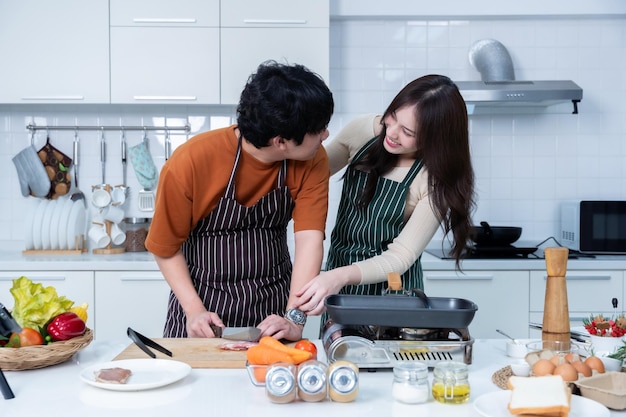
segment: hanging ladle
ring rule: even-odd
[[[73,152],[74,174],[74,180],[75,190],[70,197],[71,200],[74,201],[82,200],[85,207],[87,207],[86,200],[84,193],[79,189],[78,180],[79,155],[79,142],[78,131],[76,130],[75,132],[73,146]]]

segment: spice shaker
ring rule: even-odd
[[[125,218],[123,222],[123,226],[126,234],[125,247],[126,252],[141,252],[146,251],[145,242],[148,232],[151,218]]]
[[[433,374],[432,395],[435,400],[442,403],[455,404],[459,404],[467,402],[470,396],[470,387],[468,377],[468,368],[465,363],[452,361],[440,362],[434,366]]]
[[[326,364],[316,360],[309,360],[302,363],[298,366],[298,373],[297,377],[298,387],[298,395],[301,400],[308,402],[317,402],[326,399],[327,395],[327,374],[328,368]]]
[[[392,396],[396,401],[409,404],[417,404],[426,402],[429,396],[428,367],[425,363],[419,362],[399,362],[394,366],[393,371],[394,379],[392,385]]]
[[[339,402],[351,402],[355,400],[358,392],[359,384],[359,380],[358,367],[352,362],[343,360],[334,362],[329,366],[328,373],[328,385],[329,395],[332,401]]]
[[[265,388],[266,394],[270,401],[276,403],[286,403],[293,402],[296,398],[297,389],[296,382],[296,366],[285,362],[278,362],[268,366],[266,374]]]

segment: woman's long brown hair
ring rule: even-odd
[[[467,245],[471,229],[471,213],[475,207],[474,192],[474,173],[471,162],[469,143],[468,118],[465,103],[457,87],[448,77],[440,75],[426,75],[407,84],[394,98],[383,115],[383,119],[404,106],[415,106],[415,113],[417,124],[415,128],[419,158],[421,158],[428,172],[431,204],[441,222],[445,235],[451,232],[453,239],[450,253],[456,261],[456,267],[460,270],[460,261]],[[367,205],[374,196],[378,179],[396,166],[398,156],[386,151],[383,144],[387,129],[383,123],[382,132],[360,160],[354,163],[355,168],[369,173],[367,183],[360,198],[361,205]]]

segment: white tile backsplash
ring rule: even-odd
[[[382,112],[401,87],[413,79],[429,73],[441,73],[457,80],[479,80],[481,75],[469,64],[468,51],[473,42],[486,38],[498,39],[511,53],[517,80],[572,79],[584,89],[578,115],[572,115],[572,105],[565,104],[539,109],[525,109],[516,114],[483,114],[470,116],[470,138],[477,183],[478,205],[474,220],[523,227],[522,239],[540,241],[556,234],[558,226],[558,202],[570,198],[626,199],[626,102],[626,18],[577,18],[535,18],[450,20],[384,19],[330,20],[330,85],[336,101],[336,111],[330,126],[331,138],[354,116],[367,112]],[[22,214],[26,207],[26,199],[21,196],[12,157],[31,142],[26,124],[49,125],[191,125],[191,134],[233,123],[234,107],[150,106],[0,105],[0,160],[4,179],[0,184],[0,240],[23,240]],[[98,151],[98,132],[81,132],[80,188],[88,193],[90,185],[100,182],[101,172]],[[107,183],[121,183],[120,132],[107,132]],[[71,156],[73,131],[50,131],[52,143]],[[327,235],[328,244],[341,187],[337,176],[331,179],[331,205]],[[163,134],[151,132],[151,151],[158,167],[164,162]],[[126,132],[129,145],[141,141],[142,132]],[[128,216],[140,216],[134,196],[129,202]],[[138,190],[139,186],[129,163],[128,178],[132,190]],[[45,143],[45,132],[38,131],[34,138],[37,149]],[[174,147],[185,141],[186,135],[171,135]]]

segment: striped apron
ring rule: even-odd
[[[402,182],[379,178],[373,200],[364,208],[358,208],[358,201],[367,181],[368,173],[354,169],[351,165],[347,168],[343,183],[342,196],[337,217],[337,221],[331,236],[331,244],[327,261],[327,270],[352,264],[381,254],[401,231],[404,225],[404,209],[410,185],[422,167],[422,160],[416,160]],[[405,289],[416,288],[423,289],[421,256],[401,277]],[[373,284],[351,285],[343,287],[340,293],[345,294],[379,295],[386,286],[386,277],[379,277],[384,281]],[[358,151],[353,160],[358,161],[376,139],[374,138]]]
[[[241,139],[239,139],[234,165],[225,193],[211,213],[199,222],[182,246],[182,251],[186,259],[194,287],[208,310],[218,314],[226,326],[255,326],[271,314],[283,314],[286,308],[292,269],[292,265],[286,238],[287,226],[291,218],[294,203],[285,181],[287,162],[283,161],[278,174],[277,187],[250,207],[241,206],[235,199],[235,176],[241,153]],[[174,293],[170,292],[164,337],[187,337],[186,317]]]

